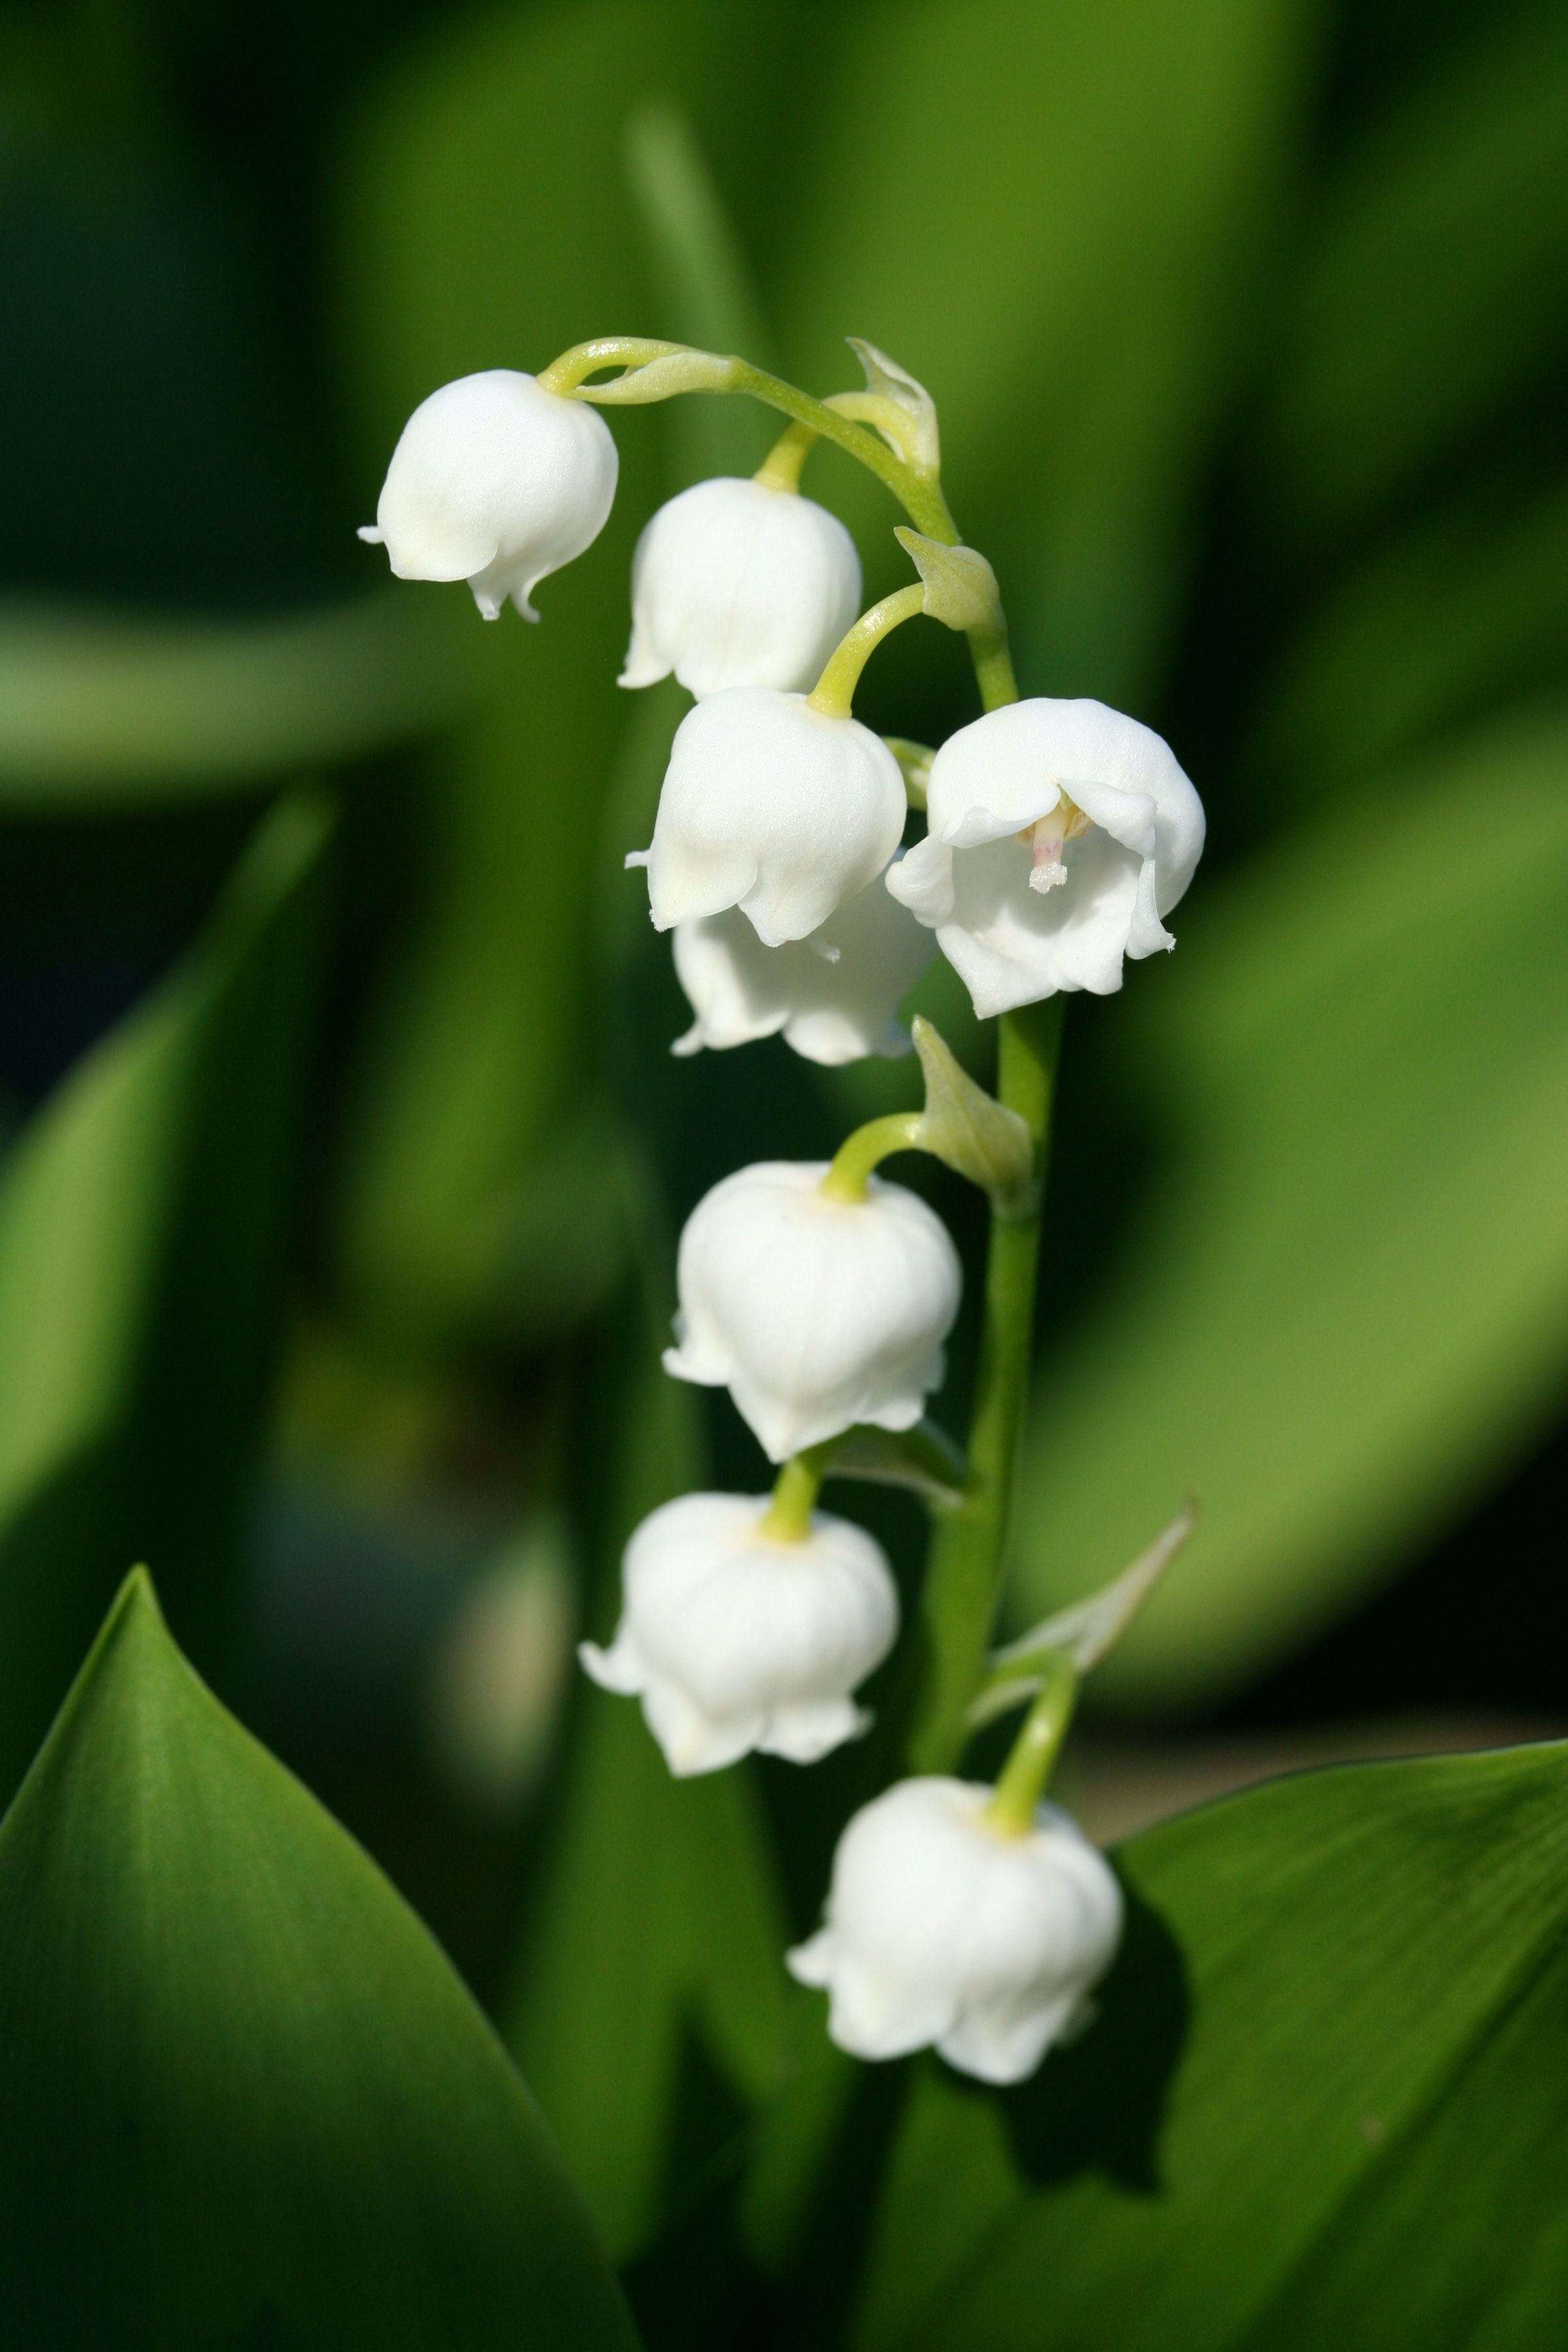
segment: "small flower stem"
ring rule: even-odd
[[[851,715],[853,694],[871,653],[891,630],[924,611],[926,590],[924,584],[917,582],[886,597],[860,616],[847,633],[831,656],[807,701],[809,707],[833,718],[847,719]]]
[[[843,1203],[858,1203],[865,1201],[869,1177],[881,1160],[898,1151],[921,1148],[921,1111],[886,1115],[858,1129],[841,1144],[818,1188],[825,1198]]]
[[[967,636],[984,709],[988,712],[1018,700],[1018,690],[1012,664],[1005,620],[993,630],[973,630]]]
[[[1063,1658],[1055,1667],[1029,1711],[998,1780],[985,1816],[992,1825],[1005,1835],[1025,1835],[1033,1825],[1036,1809],[1043,1796],[1074,1710],[1079,1683],[1071,1664]]]
[[[793,1543],[804,1541],[810,1533],[811,1519],[836,1441],[829,1441],[788,1459],[778,1474],[769,1508],[759,1523],[759,1532],[775,1540]]]
[[[963,1502],[937,1524],[922,1599],[926,1664],[909,1750],[910,1769],[920,1773],[950,1770],[965,1744],[965,1713],[983,1680],[1000,1583],[1028,1375],[1040,1241],[1041,1190],[1061,1030],[1060,996],[1001,1017],[998,1097],[1024,1118],[1034,1142],[1037,1183],[1016,1207],[993,1205],[984,1299],[984,1318]]]
[[[798,493],[803,465],[818,436],[814,427],[798,423],[790,425],[773,446],[752,478],[760,486],[785,493]]]

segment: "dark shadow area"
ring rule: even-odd
[[[748,2327],[765,2290],[741,2240],[734,2201],[755,2141],[752,2119],[732,2087],[715,2067],[700,2033],[689,2020],[682,2033],[664,2182],[666,2218],[659,2236],[625,2268],[622,2279],[647,2352],[713,2352],[748,2341]]]
[[[1054,2052],[1028,2082],[997,2093],[954,2074],[949,2079],[966,2095],[994,2099],[1000,2108],[1020,2172],[1036,2188],[1057,2188],[1088,2171],[1100,2172],[1126,2190],[1152,2197],[1161,2192],[1160,2140],[1172,2084],[1189,2027],[1191,2002],[1185,1963],[1179,1945],[1163,1918],[1129,1887],[1125,1937],[1117,1962],[1096,1996],[1097,2015],[1080,2039]]]
[[[1223,1727],[1243,1729],[1446,1707],[1540,1710],[1555,1715],[1568,1710],[1568,1540],[1563,1532],[1563,1497],[1568,1489],[1568,1428],[1559,1428],[1500,1490],[1489,1497],[1404,1578],[1231,1704],[1216,1720]]]

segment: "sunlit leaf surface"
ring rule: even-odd
[[[1115,1698],[1168,1705],[1213,1695],[1283,1654],[1336,1614],[1501,1465],[1561,1395],[1568,1361],[1568,731],[1552,722],[1494,736],[1308,826],[1176,919],[1183,939],[1169,964],[1133,969],[1127,1006],[1136,1081],[1158,1108],[1169,1145],[1099,1311],[1050,1360],[1035,1404],[1017,1546],[1020,1611],[1031,1612],[1091,1588],[1137,1551],[1188,1490],[1203,1502],[1199,1536],[1096,1683]]]

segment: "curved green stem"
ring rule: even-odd
[[[781,1469],[774,1485],[771,1504],[760,1523],[760,1532],[776,1541],[803,1542],[810,1532],[811,1518],[837,1440],[830,1440],[788,1459]]]
[[[985,1815],[994,1828],[1007,1835],[1024,1835],[1033,1825],[1037,1808],[1043,1796],[1074,1710],[1079,1680],[1068,1661],[1058,1661],[1031,1707],[996,1784]]]
[[[856,1129],[839,1148],[820,1184],[819,1190],[826,1199],[845,1203],[857,1203],[865,1201],[869,1177],[881,1160],[897,1151],[919,1148],[924,1112],[888,1114]]]
[[[760,486],[786,493],[798,493],[803,464],[817,438],[814,428],[799,424],[791,424],[777,440],[752,478]]]
[[[1001,1017],[998,1098],[1024,1118],[1033,1140],[1037,1181],[1021,1210],[993,1207],[984,1300],[984,1318],[963,1502],[937,1524],[921,1604],[926,1659],[910,1747],[910,1769],[923,1773],[951,1770],[966,1740],[965,1714],[984,1677],[997,1599],[1029,1370],[1040,1240],[1041,1189],[1061,1029],[1061,998],[1056,997]]]
[[[851,715],[853,694],[870,655],[890,631],[925,610],[926,588],[918,581],[878,602],[855,622],[831,655],[807,700],[810,707],[831,717],[847,719]]]

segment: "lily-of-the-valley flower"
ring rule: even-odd
[[[987,1816],[994,1792],[987,1788],[936,1776],[900,1781],[853,1816],[838,1843],[823,1930],[787,1956],[796,1979],[830,1993],[830,2035],[847,2052],[867,2060],[887,2060],[931,2044],[959,2070],[996,2084],[1022,2081],[1074,2021],[1119,1948],[1124,1913],[1121,1889],[1110,1867],[1065,1813],[1043,1804],[1021,1836],[999,1830]]]
[[[671,674],[700,700],[737,686],[807,690],[859,609],[862,573],[854,542],[836,516],[797,492],[755,480],[719,478],[698,483],[658,509],[639,539],[632,573],[633,632],[620,685],[647,687]]]
[[[680,1777],[720,1769],[752,1749],[808,1764],[864,1730],[868,1720],[850,1695],[891,1649],[898,1627],[897,1594],[885,1557],[873,1538],[847,1521],[814,1512],[806,1534],[791,1541],[767,1531],[771,1498],[697,1492],[664,1505],[637,1528],[624,1556],[622,1622],[608,1651],[584,1643],[579,1654],[589,1675],[608,1690],[636,1696],[672,1771]]]
[[[876,881],[844,901],[824,925],[805,940],[773,948],[765,947],[739,908],[676,926],[674,939],[675,969],[695,1015],[693,1025],[672,1047],[677,1055],[731,1047],[781,1032],[787,1045],[805,1058],[831,1066],[872,1055],[899,1055],[910,1050],[910,1032],[897,1018],[897,1007],[936,952],[933,937]]]
[[[1203,847],[1205,823],[1199,797],[1162,737],[1097,701],[1034,698],[994,709],[948,739],[932,761],[928,782],[928,834],[889,877],[888,888],[935,931],[940,946],[968,985],[977,1014],[984,1018],[1068,989],[1109,994],[1121,984],[1123,957],[1142,958],[1175,944],[1163,920],[1188,887]]]
[[[684,1228],[678,1258],[678,1344],[663,1359],[671,1374],[706,1385],[725,1385],[769,1456],[779,1463],[862,1422],[897,1431],[913,1427],[944,1373],[943,1344],[958,1311],[962,1277],[956,1250],[941,1219],[909,1190],[873,1176],[861,1200],[833,1199],[821,1192],[825,1163],[770,1162],[745,1167],[722,1181],[700,1202]]]
[[[754,686],[731,688],[698,704],[677,730],[658,809],[651,848],[626,860],[647,867],[651,914],[660,931],[739,907],[767,946],[804,940],[887,867],[900,842],[907,804],[897,759],[878,736],[854,719],[820,711],[801,696]]]
[[[361,539],[385,545],[393,572],[399,578],[445,582],[468,581],[482,615],[494,620],[510,596],[525,619],[539,618],[529,599],[538,582],[583,553],[602,530],[613,503],[619,465],[614,439],[600,415],[581,402],[544,390],[530,373],[494,369],[461,378],[436,391],[413,413],[395,447],[378,502],[376,524],[360,530]]]

